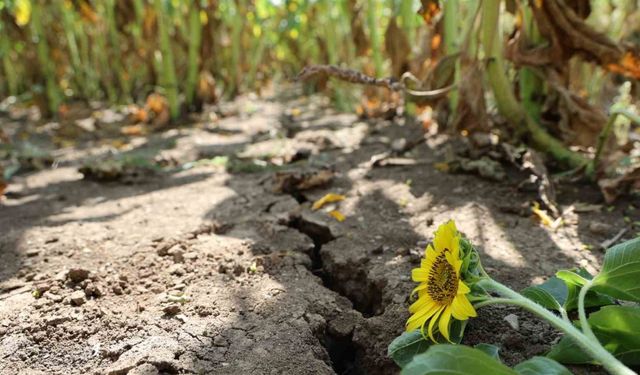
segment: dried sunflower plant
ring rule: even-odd
[[[452,220],[438,227],[432,244],[428,245],[420,266],[412,271],[412,279],[418,284],[410,295],[413,301],[409,308],[411,315],[406,324],[406,331],[389,345],[389,355],[402,369],[402,374],[417,375],[432,374],[572,374],[563,364],[598,364],[611,374],[636,374],[631,368],[640,366],[640,237],[607,249],[601,272],[594,277],[583,269],[561,270],[543,284],[526,288],[519,293],[491,278],[483,269],[478,252],[469,241],[460,234]],[[538,316],[563,333],[562,339],[544,356],[533,357],[511,368],[500,362],[496,346],[482,343],[472,347],[460,345],[467,322],[481,312],[483,307],[497,304],[518,306]],[[569,316],[577,316],[577,321],[572,321]]]

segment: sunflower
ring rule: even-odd
[[[419,298],[408,308],[412,315],[406,323],[406,332],[420,328],[422,333],[426,338],[424,329],[428,320],[428,335],[434,343],[433,329],[437,321],[439,332],[450,342],[449,327],[452,317],[458,320],[466,320],[477,315],[475,310],[467,298],[470,288],[460,279],[460,270],[463,262],[460,258],[460,236],[454,222],[450,221],[439,226],[435,234],[433,245],[428,245],[420,267],[412,270],[412,279],[420,284],[412,291],[412,297],[416,292]]]

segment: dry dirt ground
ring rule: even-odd
[[[438,224],[454,218],[460,230],[480,249],[486,268],[495,278],[517,289],[542,281],[560,268],[581,266],[596,272],[603,256],[597,245],[614,234],[630,220],[638,220],[637,210],[626,201],[599,211],[567,213],[564,226],[552,232],[521,211],[537,194],[518,187],[525,177],[513,169],[503,181],[493,182],[471,175],[457,175],[439,172],[433,165],[444,158],[443,136],[432,135],[404,154],[402,165],[374,166],[370,158],[393,148],[394,139],[416,140],[424,137],[421,128],[397,121],[360,121],[353,115],[334,113],[319,100],[299,99],[261,100],[247,97],[232,104],[238,114],[213,122],[204,119],[198,125],[160,132],[133,142],[139,150],[165,144],[156,156],[180,166],[189,161],[220,156],[281,160],[285,169],[255,167],[252,173],[208,162],[134,178],[133,183],[86,181],[78,171],[79,163],[104,149],[85,145],[58,151],[56,167],[16,177],[0,207],[0,374],[391,374],[399,371],[386,354],[387,344],[403,330],[412,283],[409,275]],[[510,364],[544,352],[559,337],[551,328],[515,308],[486,308],[468,326],[465,343],[487,342],[501,347],[501,359]],[[327,167],[336,174],[327,185],[306,190],[285,185],[285,193],[275,191],[282,175],[293,171],[303,177]],[[565,207],[576,202],[602,204],[599,193],[590,186],[568,185],[560,191],[559,200]],[[347,219],[339,222],[323,210],[311,211],[311,203],[328,192],[344,194],[347,198],[335,206]],[[502,318],[513,313],[520,319],[516,330]]]

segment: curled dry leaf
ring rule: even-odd
[[[357,56],[366,56],[370,45],[370,42],[366,34],[363,23],[362,21],[363,17],[361,17],[362,6],[358,4],[357,0],[349,0],[349,6],[345,7],[350,11],[350,20],[352,40],[353,40]]]
[[[587,60],[592,61],[605,68],[636,79],[640,78],[640,59],[637,53],[631,47],[618,45],[604,34],[596,31],[584,21],[590,10],[587,6],[575,4],[583,2],[539,1],[531,1],[535,19],[541,34],[549,41],[549,45],[540,49],[534,54],[529,55],[528,63],[532,63],[531,58],[542,59],[544,65],[551,64],[556,70],[561,71],[567,69],[567,62],[573,55],[579,55]],[[532,64],[539,66],[543,64]]]
[[[395,18],[391,18],[385,34],[385,50],[391,61],[391,66],[392,76],[399,77],[409,69],[409,55],[407,52],[412,50],[404,30],[396,24]]]
[[[457,108],[454,115],[453,123],[454,129],[460,131],[465,130],[469,132],[480,131],[488,131],[490,128],[489,124],[482,80],[483,74],[478,63],[473,63],[462,70],[463,79],[460,81],[459,94],[459,100]]]
[[[200,103],[207,104],[213,104],[217,102],[218,98],[216,92],[216,82],[214,78],[211,73],[206,71],[202,71],[199,76],[197,90],[197,97]]]

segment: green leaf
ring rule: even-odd
[[[595,277],[593,289],[599,292],[618,299],[640,302],[640,269],[640,237],[623,243],[611,248],[606,252],[603,267],[600,273]]]
[[[391,357],[398,366],[403,367],[407,365],[412,360],[415,355],[423,353],[431,346],[432,342],[424,338],[419,330],[415,330],[410,332],[404,332],[403,334],[392,341],[388,348],[388,356]]]
[[[490,344],[482,343],[477,344],[473,347],[475,348],[482,351],[490,356],[496,360],[500,361],[499,352],[500,348],[497,346]]]
[[[543,289],[553,296],[556,301],[562,306],[566,301],[568,293],[568,290],[564,281],[559,278],[554,276],[550,278],[542,284],[538,286]]]
[[[416,355],[424,352],[434,343],[430,340],[423,337],[419,329],[410,332],[406,332],[392,341],[388,348],[388,356],[392,358],[400,367],[404,367]],[[462,340],[465,329],[468,321],[460,321],[453,319],[450,328],[450,338],[451,342],[459,344]],[[441,341],[445,340],[439,333],[436,327],[436,340]]]
[[[564,283],[580,286],[584,285],[591,277],[585,277],[584,273],[580,269],[575,271],[573,270],[561,270],[556,273],[556,276],[566,282]]]
[[[543,307],[547,309],[559,311],[562,309],[560,302],[551,294],[540,286],[531,286],[533,287],[528,287],[522,290],[521,294],[527,298],[537,303]]]
[[[438,374],[449,375],[465,375],[469,374],[482,375],[514,375],[518,373],[497,361],[483,351],[466,346],[460,345],[433,345],[427,352],[417,355],[413,359],[403,370],[401,374],[406,375],[434,375]]]
[[[579,292],[582,287],[587,281],[592,279],[594,277],[589,272],[582,268],[572,270],[561,270],[556,274],[558,278],[565,282],[567,290],[567,295],[563,306],[567,312],[577,309]],[[585,307],[596,307],[614,304],[616,302],[608,296],[598,293],[592,289],[587,292],[585,299]]]
[[[627,365],[634,366],[640,365],[640,307],[634,306],[606,306],[591,314],[588,319],[590,327],[602,345],[617,358]],[[594,361],[578,347],[576,343],[568,337],[564,337],[549,353],[548,357],[563,363],[576,364],[593,363]]]
[[[537,356],[520,363],[513,368],[521,375],[573,375],[570,371],[557,362],[549,358]]]

